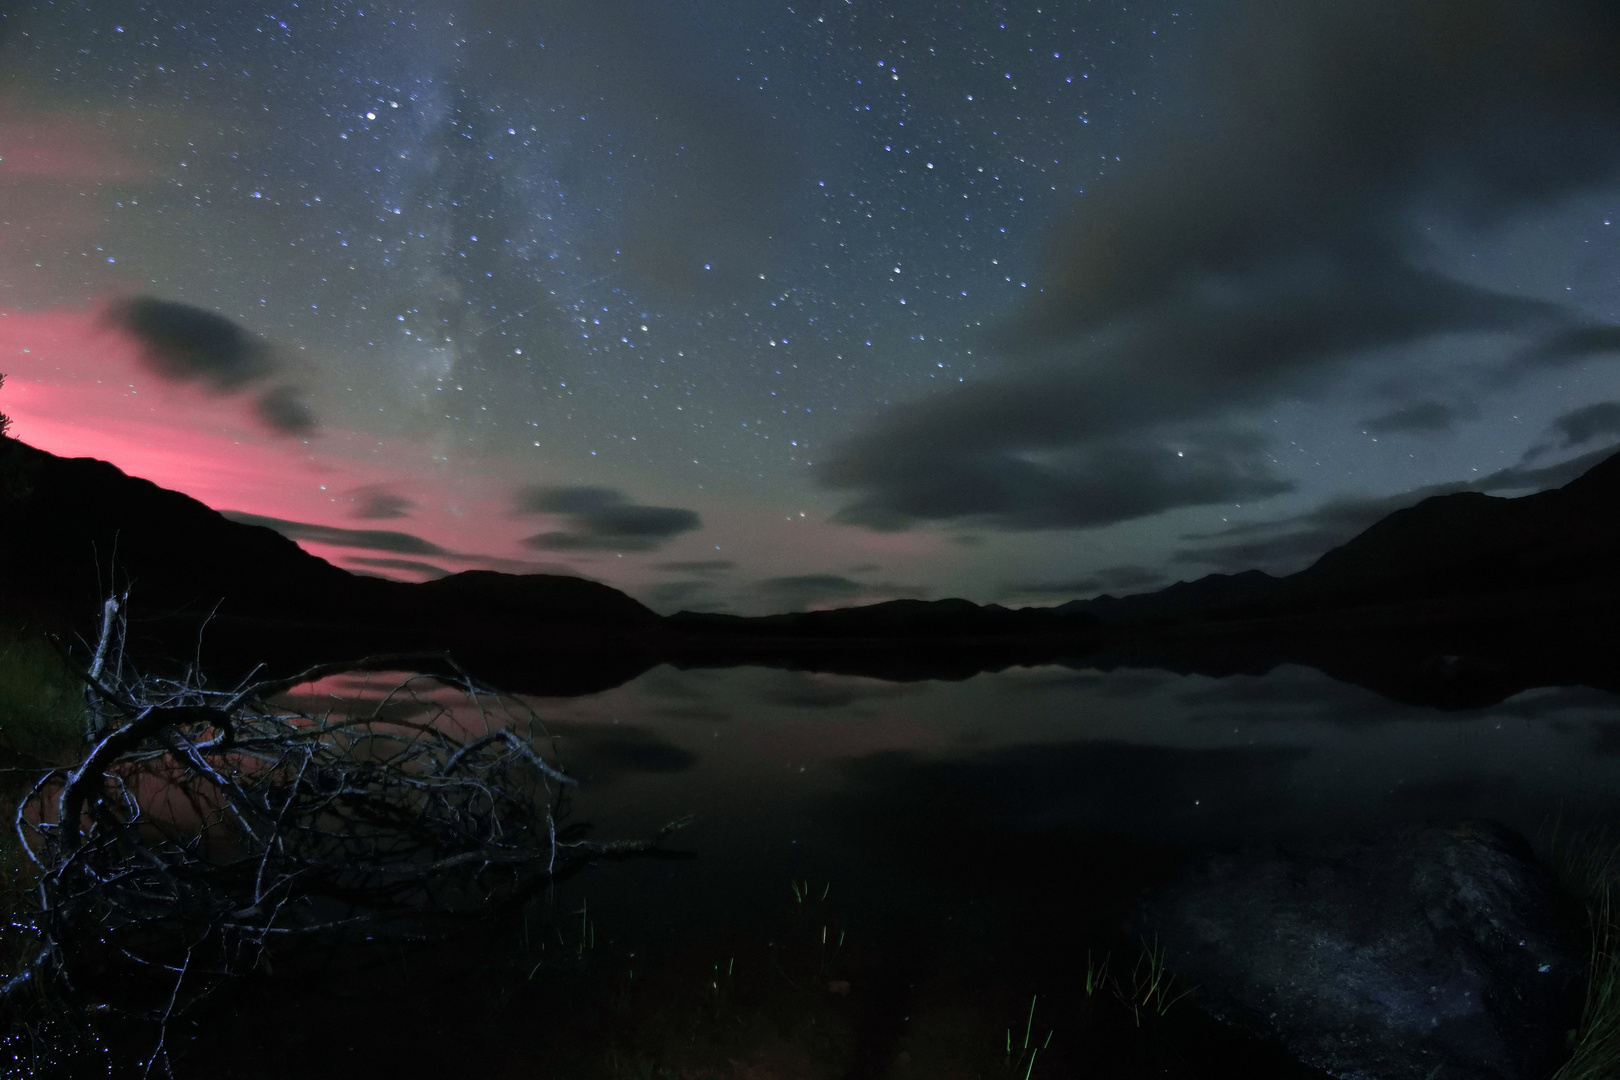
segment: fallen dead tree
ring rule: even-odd
[[[90,666],[75,665],[86,684],[95,741],[79,765],[45,773],[17,809],[16,834],[37,876],[37,896],[12,916],[13,931],[32,935],[38,950],[32,965],[0,987],[0,997],[17,1016],[29,1000],[156,1025],[156,1047],[145,1070],[168,1070],[167,1031],[172,1021],[231,977],[267,968],[273,955],[301,943],[439,934],[447,923],[515,899],[596,859],[651,851],[678,821],[647,840],[597,843],[566,823],[568,789],[575,783],[537,749],[540,720],[524,702],[481,685],[443,656],[387,656],[313,668],[287,678],[252,681],[228,690],[211,690],[194,670],[175,680],[129,673],[116,643],[119,619],[107,617]],[[290,688],[355,669],[418,671],[429,664],[440,674],[407,676],[361,714],[319,714],[275,703]]]

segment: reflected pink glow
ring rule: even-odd
[[[527,735],[532,716],[530,699],[514,696],[469,698],[465,691],[445,684],[434,678],[404,671],[348,672],[293,687],[275,699],[276,704],[321,720],[376,718],[386,727],[389,722],[427,724],[459,738],[475,738],[501,728],[509,728],[519,735]]]

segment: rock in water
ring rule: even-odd
[[[1405,826],[1369,842],[1337,842],[1290,848],[1257,848],[1202,858],[1175,884],[1149,897],[1138,911],[1139,929],[1157,936],[1171,971],[1200,988],[1193,999],[1211,1015],[1281,1044],[1302,1063],[1343,1080],[1542,1080],[1557,1063],[1576,1018],[1586,959],[1559,890],[1522,839],[1495,824],[1471,822],[1449,828]]]

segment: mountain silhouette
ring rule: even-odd
[[[514,575],[476,569],[418,585],[353,574],[310,554],[271,528],[232,521],[197,500],[125,473],[103,460],[59,457],[7,438],[0,463],[11,482],[0,486],[0,593],[10,608],[55,629],[86,633],[105,596],[129,590],[132,642],[151,655],[195,656],[200,635],[210,670],[244,671],[261,662],[284,670],[371,653],[432,650],[481,657],[487,666],[509,671],[517,654],[534,650],[546,689],[585,690],[620,682],[652,663],[636,635],[659,624],[659,616],[623,593],[599,583],[562,575]]]
[[[1511,594],[1620,582],[1620,454],[1615,454],[1561,488],[1511,499],[1469,491],[1430,497],[1413,506],[1393,512],[1300,572],[1280,578],[1256,570],[1233,575],[1216,574],[1149,593],[1069,602],[1056,610],[1093,615],[1110,622],[1281,617],[1379,607],[1404,607],[1426,602],[1489,596],[1511,600]]]
[[[198,501],[89,458],[62,458],[6,438],[0,442],[0,592],[11,611],[84,634],[107,594],[130,590],[133,641],[152,655],[201,657],[228,675],[264,662],[274,669],[386,651],[441,650],[513,690],[577,694],[617,684],[660,662],[696,667],[751,663],[899,678],[958,678],[1015,664],[1146,665],[1211,674],[1261,673],[1280,663],[1302,662],[1405,700],[1460,706],[1486,702],[1531,685],[1574,683],[1620,687],[1607,647],[1620,597],[1620,453],[1561,488],[1513,499],[1468,492],[1433,497],[1391,514],[1295,575],[1215,574],[1152,592],[1017,610],[958,599],[894,601],[861,607],[752,617],[684,612],[662,618],[619,590],[577,577],[468,571],[418,585],[354,574],[327,563],[270,528],[232,521]]]

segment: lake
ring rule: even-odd
[[[1529,690],[1490,708],[1452,712],[1399,704],[1300,666],[1220,679],[1147,670],[1043,666],[946,681],[896,682],[772,669],[652,670],[613,690],[578,698],[531,698],[567,770],[580,780],[572,810],[600,838],[644,836],[676,817],[695,816],[667,845],[672,855],[598,864],[456,941],[323,958],[255,983],[218,1014],[203,1014],[186,1069],[231,1076],[354,1075],[356,1069],[405,1075],[697,1077],[1204,1076],[1239,1067],[1253,1075],[1312,1076],[1212,1024],[1172,994],[1154,999],[1166,1009],[1128,1007],[1153,941],[1122,926],[1135,899],[1201,849],[1271,839],[1357,834],[1397,822],[1495,818],[1545,847],[1551,831],[1611,819],[1620,799],[1620,697],[1582,687]],[[305,704],[374,698],[395,677],[352,673],[304,692]]]

